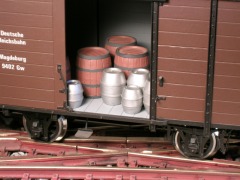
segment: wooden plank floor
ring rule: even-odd
[[[140,113],[134,115],[125,113],[123,110],[122,105],[113,106],[107,105],[103,102],[102,98],[93,99],[85,98],[83,101],[82,105],[78,108],[74,109],[74,111],[79,112],[84,112],[95,113],[111,115],[122,116],[129,117],[144,118],[148,119],[149,117],[149,115],[143,107]]]

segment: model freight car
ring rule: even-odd
[[[158,125],[168,128],[168,134],[173,134],[173,141],[177,150],[187,157],[202,158],[207,158],[220,149],[224,152],[227,143],[226,138],[239,138],[240,131],[240,2],[236,0],[232,1],[214,0],[80,0],[0,0],[0,109],[3,114],[14,112],[22,113],[25,126],[33,139],[52,141],[61,139],[65,134],[67,127],[67,119],[74,117],[90,118],[119,122],[131,122],[148,125],[153,128]],[[95,99],[86,97],[79,108],[73,109],[69,105],[66,63],[67,56],[70,62],[72,73],[71,79],[77,79],[76,66],[78,50],[85,47],[104,47],[107,38],[116,35],[122,35],[136,38],[138,45],[147,48],[149,57],[150,79],[149,115],[144,108],[141,112],[131,115],[125,113],[121,107],[105,105],[101,97]]]

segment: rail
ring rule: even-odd
[[[220,159],[215,159],[206,161],[190,159],[186,159],[173,149],[171,143],[161,138],[132,138],[114,137],[110,138],[102,137],[93,137],[89,139],[66,138],[62,143],[46,143],[36,142],[28,138],[26,133],[14,131],[6,131],[2,130],[0,134],[0,178],[15,179],[79,179],[90,180],[99,179],[103,180],[108,179],[122,180],[124,179],[135,180],[144,179],[153,180],[188,179],[196,179],[200,180],[215,179],[223,180],[228,179],[240,179],[240,162]]]

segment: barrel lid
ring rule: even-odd
[[[116,47],[119,47],[127,45],[135,45],[137,41],[134,37],[128,36],[111,36],[107,38],[106,44]]]
[[[91,60],[95,60],[102,59],[106,58],[110,56],[109,53],[110,52],[106,49],[101,47],[84,47],[86,48],[82,48],[78,50],[78,57]]]
[[[139,46],[125,46],[121,47],[116,50],[116,54],[119,56],[129,58],[131,58],[144,57],[148,55],[148,51],[145,47]]]

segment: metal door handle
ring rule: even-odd
[[[159,76],[158,81],[159,79],[159,86],[162,87],[163,87],[164,81],[164,77],[163,76]]]
[[[155,100],[155,103],[157,103],[157,101],[164,100],[166,100],[166,96],[157,96]]]

